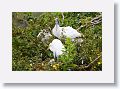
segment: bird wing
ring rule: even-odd
[[[50,50],[53,51],[59,51],[63,49],[64,47],[64,46],[60,40],[56,39],[55,38],[52,42],[51,44],[50,42]]]
[[[76,30],[69,26],[67,27],[62,28],[65,29],[63,31],[63,35],[64,35],[71,38],[75,38],[80,36],[80,33],[76,31]]]
[[[51,48],[52,53],[53,51],[54,58],[57,57],[63,53],[63,51],[62,51],[64,47],[62,43],[58,42],[54,43],[53,41]]]

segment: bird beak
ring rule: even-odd
[[[55,18],[55,23],[58,24],[59,24],[58,18]]]

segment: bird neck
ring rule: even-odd
[[[60,26],[59,25],[59,24],[56,24],[55,26],[57,32],[57,30]]]

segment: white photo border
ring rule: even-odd
[[[32,0],[26,1],[28,0],[11,0],[13,1],[8,0],[4,0],[4,1],[0,3],[1,8],[0,9],[1,13],[0,18],[0,41],[1,39],[0,47],[1,51],[0,70],[0,82],[7,83],[114,83],[114,5],[113,0],[89,0],[91,1],[85,0],[42,0],[36,1]],[[12,71],[12,12],[102,12],[102,71]]]

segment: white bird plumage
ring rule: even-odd
[[[55,39],[49,44],[49,48],[53,53],[54,58],[56,58],[57,57],[58,59],[58,56],[62,54],[64,52],[61,50],[64,50],[64,46],[60,40],[59,39]]]
[[[50,39],[51,36],[52,38],[52,36],[49,31],[48,31],[45,29],[44,29],[40,32],[39,33],[37,36],[37,38],[41,38],[41,41],[44,42],[45,42],[45,41]]]
[[[53,35],[60,39],[62,36],[68,37],[72,39],[76,38],[77,37],[81,37],[82,34],[78,32],[78,31],[73,28],[69,26],[65,27],[60,27],[59,24],[58,18],[56,18],[55,21],[55,25],[53,29],[52,30]]]

